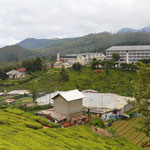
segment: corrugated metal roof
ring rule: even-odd
[[[107,93],[82,93],[86,96],[85,97],[83,100],[83,105],[86,107],[92,108],[93,107],[105,108],[110,109],[121,109],[128,103],[128,99],[129,100],[133,101],[135,99],[133,98],[121,96],[115,94]]]
[[[12,70],[8,72],[7,71],[7,75],[16,75],[20,74],[20,72],[16,70]]]
[[[58,93],[59,92],[61,91],[58,91],[50,94],[48,94],[44,96],[39,97],[36,101],[38,105],[45,105],[49,104],[53,105],[53,101],[52,97],[56,96]]]
[[[44,110],[37,113],[36,114],[46,115],[50,116],[54,119],[59,121],[63,120],[67,118],[66,116],[60,113],[54,111],[54,109],[46,109],[48,110]]]
[[[58,92],[58,94],[51,98],[54,99],[55,99],[56,96],[61,95],[65,100],[70,101],[71,101],[83,98],[85,97],[79,90],[75,89],[76,90],[73,90],[65,92]]]
[[[11,95],[20,95],[29,94],[31,93],[27,90],[16,90],[9,92],[6,94]]]
[[[83,93],[98,93],[98,91],[91,89],[86,90],[80,91]]]
[[[107,49],[106,50],[106,51],[111,50],[150,50],[150,45],[136,45],[132,46],[113,46]]]
[[[39,105],[49,104],[49,103],[53,105],[53,98],[58,95],[60,94],[62,96],[68,101],[70,101],[78,99],[83,98],[83,106],[85,107],[94,108],[98,108],[115,109],[122,109],[128,102],[128,100],[132,100],[130,101],[136,100],[133,98],[122,96],[116,94],[108,93],[91,93],[85,92],[83,91],[82,93],[77,90],[73,90],[71,91],[66,92],[62,91],[58,91],[54,93],[50,94],[47,95],[37,99],[36,101],[37,101]]]

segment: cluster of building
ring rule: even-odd
[[[59,91],[41,97],[36,100],[37,104],[40,105],[44,105],[49,104],[53,105],[53,109],[50,109],[42,111],[37,113],[37,115],[43,116],[49,119],[49,120],[58,122],[62,124],[66,122],[67,121],[71,121],[70,125],[75,119],[77,121],[75,122],[83,123],[87,121],[85,116],[83,116],[84,113],[89,114],[87,115],[91,114],[102,117],[100,118],[106,120],[107,120],[114,117],[113,116],[119,115],[122,113],[128,112],[134,108],[132,104],[128,103],[129,100],[134,101],[135,99],[133,98],[121,96],[116,94],[108,93],[98,93],[97,91],[93,90],[86,90],[81,92],[76,89],[76,90],[67,91],[67,92],[63,91]]]
[[[98,60],[103,60],[105,59],[110,60],[114,59],[112,57],[113,53],[118,53],[120,57],[119,63],[134,63],[142,59],[149,59],[150,57],[150,45],[137,45],[135,46],[113,46],[105,50],[106,52],[106,56],[102,53],[90,53],[72,54],[68,54],[65,56],[59,56],[59,52],[57,55],[57,60],[54,64],[54,67],[57,68],[61,68],[63,65],[66,68],[71,67],[73,63],[79,62],[82,65],[89,65],[93,58],[96,58]]]
[[[82,65],[89,65],[93,58],[95,58],[99,60],[103,60],[107,58],[106,57],[103,53],[90,53],[74,54],[69,54],[65,56],[61,56],[61,58],[58,52],[57,55],[57,60],[54,64],[54,68],[61,68],[63,65],[65,68],[72,67],[73,64],[78,62]]]

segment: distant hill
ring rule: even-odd
[[[148,27],[145,27],[141,29],[138,30],[136,29],[125,27],[127,28],[123,28],[117,31],[117,33],[123,33],[136,32],[148,32],[149,34],[150,30],[150,26],[146,26]]]
[[[17,44],[18,45],[28,50],[39,48],[46,44],[50,42],[50,40],[48,39],[38,39],[32,38],[28,38],[22,41]]]
[[[11,62],[18,61],[23,59],[32,58],[36,56],[38,56],[38,54],[34,52],[28,51],[21,47],[17,45],[12,45],[14,46],[7,46],[3,48],[0,48],[0,62]]]
[[[139,30],[141,31],[144,32],[150,32],[150,26],[146,27],[143,28]]]
[[[133,32],[137,32],[138,30],[130,28],[123,28],[119,30],[118,29],[118,33],[124,33]]]

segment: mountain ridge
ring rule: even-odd
[[[117,32],[118,33],[122,33],[135,32],[148,32],[149,34],[150,30],[150,26],[145,26],[147,27],[144,27],[140,29],[136,29],[127,27],[119,29]]]

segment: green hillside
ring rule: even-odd
[[[81,71],[73,71],[71,68],[67,70],[69,77],[69,81],[62,81],[61,83],[60,69],[51,69],[45,70],[41,72],[36,73],[32,76],[36,77],[28,82],[21,84],[21,86],[26,87],[31,87],[31,85],[35,87],[35,89],[41,92],[45,91],[49,92],[53,92],[57,90],[63,90],[65,91],[75,89],[83,90],[88,89],[94,89],[100,91],[98,92],[106,93],[110,92],[113,93],[117,93],[121,95],[132,96],[134,91],[133,86],[133,82],[137,80],[137,76],[136,72],[128,71],[122,71],[118,69],[110,69],[110,73],[107,77],[105,69],[103,74],[98,73],[96,74],[94,70],[90,68],[83,67]],[[27,78],[26,81],[28,81]]]
[[[35,150],[95,150],[93,149],[100,150],[138,150],[142,149],[140,148],[135,145],[131,143],[126,141],[124,138],[120,138],[102,137],[101,136],[94,133],[93,133],[88,125],[84,125],[76,127],[72,127],[64,129],[60,128],[55,129],[49,128],[51,129],[42,129],[42,125],[40,124],[36,121],[38,117],[35,116],[16,109],[8,109],[4,110],[0,110],[0,149],[3,150],[30,150],[28,149]]]
[[[150,138],[149,138],[143,133],[136,130],[136,129],[139,125],[138,120],[138,118],[133,118],[129,120],[119,120],[114,123],[113,123],[112,127],[118,134],[119,135],[125,137],[127,139],[131,142],[132,142],[137,145],[140,146],[142,145],[142,143],[147,141],[150,140]]]
[[[28,38],[16,44],[28,50],[36,49],[45,48],[49,48],[55,45],[56,46],[60,45],[65,42],[70,40],[72,39],[40,39]]]
[[[137,79],[137,73],[132,71],[123,71],[119,69],[110,69],[109,72],[110,72],[108,76],[106,75],[106,71],[104,70],[103,74],[99,73],[96,74],[94,70],[88,67],[84,67],[79,71],[73,71],[71,68],[67,70],[69,77],[69,81],[61,81],[60,70],[61,69],[49,69],[43,70],[39,72],[34,73],[30,76],[25,79],[17,80],[10,80],[0,81],[0,90],[5,90],[24,89],[29,89],[33,88],[37,90],[39,93],[42,92],[46,92],[48,93],[53,92],[59,90],[63,90],[65,91],[75,89],[83,90],[88,89],[93,89],[97,90],[102,93],[106,93],[110,92],[111,93],[115,93],[126,96],[133,96],[134,93],[133,84]]]
[[[17,45],[12,45],[14,46],[7,46],[3,48],[0,48],[0,61],[1,63],[14,62],[22,60],[22,59],[33,58],[39,55],[38,54],[38,53],[25,50],[25,49]]]

